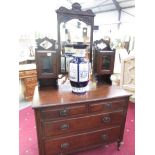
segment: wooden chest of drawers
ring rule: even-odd
[[[22,84],[24,96],[25,100],[30,101],[32,100],[33,95],[35,87],[37,84],[37,76],[36,65],[32,64],[26,64],[24,65],[20,65],[19,76],[19,77],[22,81]]]
[[[77,95],[72,93],[70,86],[64,86],[66,87],[56,89],[52,88],[45,88],[40,90],[36,87],[32,106],[35,112],[37,131],[39,151],[39,155],[55,155],[72,154],[76,152],[97,147],[106,144],[110,143],[117,142],[119,149],[123,136],[127,110],[128,106],[128,102],[130,94],[121,89],[119,89],[113,86],[103,85],[101,86],[91,87],[87,93],[83,95]]]

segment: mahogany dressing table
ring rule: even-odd
[[[47,87],[40,89],[36,86],[33,99],[32,108],[34,109],[36,122],[37,135],[38,139],[39,155],[56,155],[73,154],[73,153],[101,146],[106,144],[111,143],[117,142],[117,148],[119,151],[120,143],[123,139],[124,130],[129,98],[130,94],[125,91],[114,86],[106,85],[101,85],[97,86],[93,83],[90,83],[88,93],[81,95],[74,94],[71,90],[71,86],[66,84],[58,86],[58,88]]]
[[[38,139],[39,155],[58,155],[73,154],[76,152],[94,148],[105,144],[117,142],[118,150],[120,146],[120,143],[123,139],[124,130],[129,98],[130,94],[123,90],[113,86],[103,84],[98,86],[90,81],[87,94],[79,95],[72,93],[71,85],[66,83],[61,85],[58,84],[57,87],[51,87],[53,84],[49,84],[50,87],[40,87],[36,86],[33,97],[32,108],[34,109],[36,122],[37,135]],[[56,10],[58,22],[58,35],[56,52],[49,55],[44,53],[44,56],[48,57],[48,61],[54,63],[46,68],[53,68],[54,72],[43,74],[38,78],[55,78],[55,82],[57,85],[58,74],[66,75],[68,62],[67,54],[71,54],[74,50],[69,46],[76,44],[89,45],[87,51],[89,61],[93,64],[98,61],[98,57],[94,58],[95,52],[93,55],[92,45],[93,47],[93,38],[94,18],[95,14],[90,10],[83,11],[79,3],[73,3],[71,10],[61,6],[58,10]],[[111,56],[102,54],[102,60],[99,62],[104,62],[98,67],[102,66],[101,74],[112,74],[113,60]],[[39,59],[38,67],[41,64],[39,68],[44,69],[43,64],[45,63],[39,62],[43,59]],[[53,56],[51,60],[51,55]]]

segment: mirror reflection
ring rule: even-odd
[[[53,72],[52,60],[51,57],[47,56],[45,57],[43,57],[42,60],[42,73],[49,73]]]
[[[91,30],[91,26],[77,19],[73,19],[66,22],[62,22],[60,25],[60,30],[61,54],[61,71],[63,72],[67,71],[68,73],[68,67],[69,63],[72,58],[73,55],[78,54],[79,54],[79,52],[85,53],[85,57],[89,59],[89,54],[90,40]]]
[[[65,23],[61,23],[60,27],[61,41],[67,43],[67,44],[74,43],[80,43],[78,42],[88,44],[90,43],[90,26],[81,21],[77,19],[73,19]]]
[[[111,65],[110,61],[111,63],[111,57],[109,56],[103,56],[103,57],[102,61],[103,59],[102,65],[102,69],[109,70],[110,68],[110,63]]]

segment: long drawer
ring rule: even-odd
[[[104,113],[98,114],[96,115],[92,115],[81,117],[67,119],[63,120],[55,121],[42,122],[43,128],[43,136],[57,136],[57,135],[69,133],[77,131],[81,131],[90,129],[89,130],[101,127],[111,127],[117,124],[118,125],[120,125],[122,121],[123,117],[123,111],[116,111],[118,112]]]
[[[72,152],[72,150],[79,150],[85,147],[88,147],[93,145],[96,146],[100,144],[105,144],[111,142],[117,141],[120,130],[120,127],[116,127],[114,128],[98,130],[91,132],[80,134],[70,136],[66,137],[53,139],[49,139],[44,141],[44,149],[45,155],[58,155],[56,154],[64,153],[64,154]]]
[[[38,75],[37,74],[37,72],[35,68],[34,70],[30,70],[20,71],[19,73],[19,77],[22,78],[30,77]]]

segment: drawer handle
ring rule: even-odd
[[[68,143],[64,143],[62,144],[61,145],[61,149],[65,149],[69,148],[70,144]]]
[[[107,123],[111,121],[111,120],[110,116],[106,116],[102,118],[102,121],[105,123]]]
[[[64,110],[60,110],[59,115],[61,116],[65,116],[69,115],[69,110],[67,109],[62,109]]]
[[[111,109],[112,108],[112,104],[110,103],[108,103],[103,106],[107,109]]]
[[[102,134],[101,137],[103,141],[104,139],[104,141],[108,139],[108,135],[106,134]]]
[[[62,124],[60,127],[61,130],[65,130],[69,128],[69,124]]]

